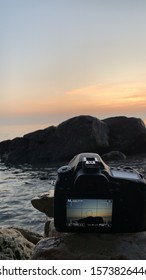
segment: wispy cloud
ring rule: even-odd
[[[31,116],[36,115],[40,116],[50,114],[98,114],[102,115],[109,114],[118,114],[116,113],[122,114],[126,112],[134,112],[146,109],[146,87],[135,84],[125,84],[127,83],[120,84],[104,84],[90,85],[86,87],[80,88],[76,88],[71,90],[59,92],[54,96],[50,94],[32,96],[25,98],[25,96],[21,97],[21,96],[16,99],[10,98],[6,100],[1,102],[0,107],[0,115]]]

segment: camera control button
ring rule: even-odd
[[[63,166],[58,169],[58,174],[60,174],[68,172],[72,169],[71,168],[68,164],[67,166]]]

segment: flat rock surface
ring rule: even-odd
[[[48,260],[82,260],[103,259],[107,260],[111,259],[146,260],[146,232],[139,232],[137,233],[111,234],[65,234],[59,237],[55,237],[45,238],[40,241],[36,246],[32,255],[32,259],[39,260],[37,259]]]

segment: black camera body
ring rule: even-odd
[[[54,199],[54,222],[56,230],[62,232],[134,232],[146,230],[146,183],[142,175],[135,170],[129,167],[111,167],[105,164],[98,154],[94,153],[81,153],[74,157],[67,166],[64,166],[58,169],[58,175],[55,186]]]

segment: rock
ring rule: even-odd
[[[120,116],[118,117],[114,117],[108,118],[103,120],[104,124],[105,122],[109,128],[109,139],[110,151],[112,150],[116,150],[122,152],[126,154],[134,154],[142,152],[146,152],[146,128],[144,123],[141,119],[132,117],[128,118],[124,116]]]
[[[64,122],[57,127],[57,135],[61,141],[61,145],[62,149],[60,151],[62,155],[66,159],[70,159],[75,155],[82,152],[88,151],[92,152],[95,150],[101,151],[108,147],[109,146],[108,139],[108,129],[106,124],[98,119],[90,116],[78,116],[80,117],[75,117]],[[67,156],[70,155],[69,157]]]
[[[112,151],[108,153],[102,155],[102,159],[106,161],[112,161],[125,160],[126,159],[126,155],[121,152],[117,151]]]
[[[45,213],[46,215],[46,216],[50,217],[54,217],[54,191],[52,190],[47,193],[41,194],[41,195],[36,197],[31,200],[31,202],[34,208],[35,208],[41,212]]]
[[[89,116],[78,116],[70,119],[62,123],[56,127],[52,126],[48,128],[24,135],[24,138],[17,138],[10,141],[4,141],[0,143],[0,153],[2,158],[5,162],[17,164],[18,163],[47,164],[62,161],[70,160],[72,157],[78,153],[86,151],[97,151],[102,152],[106,150],[109,146],[108,141],[108,129],[106,124],[96,118]]]
[[[107,260],[112,259],[146,260],[146,232],[135,233],[99,234],[92,234],[88,233],[82,234],[63,234],[59,237],[55,237],[45,238],[40,241],[36,246],[32,255],[31,259],[36,260],[92,260],[90,259],[97,260],[103,259]]]
[[[33,250],[35,245],[27,240],[17,229],[11,228],[0,228],[0,259],[3,260],[23,260],[30,259]]]
[[[84,152],[94,152],[100,154],[106,153],[112,151],[118,151],[126,154],[135,154],[141,152],[146,152],[146,129],[144,123],[141,119],[136,118],[118,117],[114,117],[101,120],[91,116],[79,116],[70,119],[58,125],[57,127],[51,126],[45,129],[39,130],[25,135],[21,138],[16,138],[12,140],[4,141],[0,143],[0,156],[5,163],[20,164],[20,163],[43,164],[51,164],[68,161],[77,154]]]
[[[64,235],[61,233],[56,231],[54,224],[54,220],[53,218],[49,218],[47,217],[44,229],[44,237],[55,237],[55,238]]]
[[[28,230],[23,228],[14,228],[14,227],[11,229],[15,229],[21,233],[26,240],[27,238],[27,240],[35,245],[43,238],[43,236],[39,234]]]

